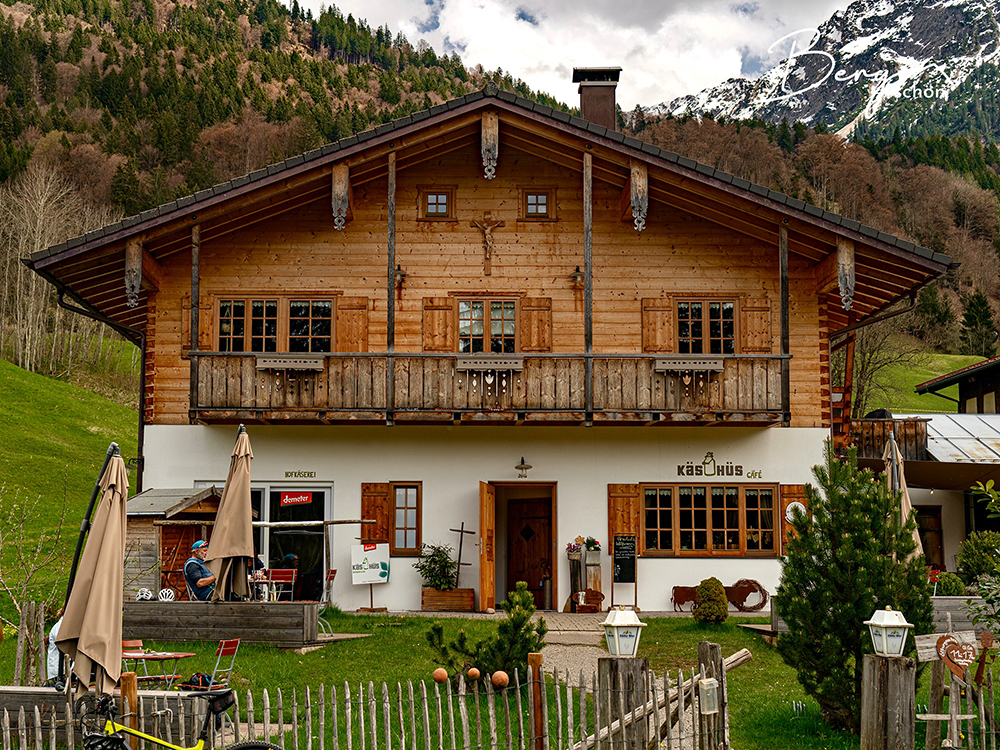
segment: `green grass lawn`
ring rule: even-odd
[[[957,403],[932,394],[918,395],[913,391],[917,385],[983,360],[976,356],[936,354],[921,354],[914,365],[899,366],[888,368],[883,378],[884,382],[892,383],[893,388],[887,404],[872,405],[872,408],[887,408],[894,413],[921,412],[957,412]],[[940,392],[952,399],[958,399],[958,385],[953,385]]]
[[[118,442],[124,457],[134,457],[136,453],[138,418],[136,411],[111,402],[85,389],[27,372],[4,360],[0,360],[0,483],[0,515],[3,519],[5,535],[3,558],[0,563],[10,583],[12,559],[11,540],[15,538],[20,506],[38,504],[25,526],[25,539],[35,540],[42,531],[52,531],[65,497],[67,509],[57,566],[46,569],[44,590],[50,590],[54,581],[67,573],[78,530],[110,441]],[[12,606],[9,597],[0,592],[0,615],[12,620]],[[135,483],[135,473],[130,473],[130,482]]]

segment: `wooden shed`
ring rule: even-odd
[[[191,545],[198,539],[209,539],[221,496],[221,490],[213,486],[199,490],[189,488],[173,489],[149,489],[129,499],[127,506],[127,521],[125,575],[125,597],[132,599],[140,588],[148,588],[156,595],[162,588],[173,589],[176,599],[188,599],[183,576],[183,565],[190,555]]]

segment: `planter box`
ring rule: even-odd
[[[421,598],[421,611],[470,612],[474,611],[475,593],[474,588],[461,588],[449,590],[441,590],[423,587]]]

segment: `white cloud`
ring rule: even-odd
[[[652,105],[720,83],[728,78],[760,72],[760,68],[778,61],[765,54],[771,43],[791,31],[819,25],[838,9],[846,8],[847,0],[820,0],[806,4],[796,0],[703,0],[611,2],[604,0],[385,0],[374,4],[367,0],[341,0],[335,4],[344,13],[366,20],[373,28],[387,24],[394,33],[402,31],[412,44],[424,38],[438,53],[457,51],[468,67],[478,64],[491,71],[501,67],[537,90],[544,91],[571,105],[579,101],[571,76],[573,66],[621,66],[623,70],[616,97],[623,109]],[[319,0],[307,0],[315,15],[319,10]]]

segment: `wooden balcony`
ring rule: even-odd
[[[197,389],[192,395],[191,420],[207,423],[245,421],[296,423],[370,422],[545,423],[615,422],[620,423],[744,424],[763,425],[779,422],[787,408],[781,403],[781,356],[692,357],[611,355],[560,355],[470,356],[426,354],[274,355],[191,353],[197,368]]]
[[[929,460],[927,452],[927,419],[858,419],[850,422],[848,427],[846,445],[857,446],[859,461],[870,460],[881,461],[890,432],[894,433],[897,444],[904,460],[913,461],[924,461]]]

